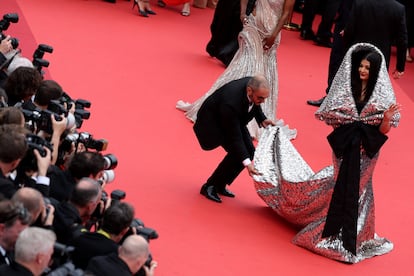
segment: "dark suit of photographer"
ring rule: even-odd
[[[84,232],[88,231],[85,227],[91,216],[101,201],[102,189],[98,182],[89,178],[82,178],[76,185],[68,202],[64,201],[59,203],[56,207],[54,217],[53,226],[59,243],[70,244],[73,240]]]
[[[50,196],[60,202],[63,201],[67,201],[72,192],[74,187],[79,179],[86,177],[98,180],[102,177],[105,165],[105,160],[101,153],[95,152],[78,152],[73,156],[67,169],[63,170],[56,166],[51,166],[47,175],[51,178]]]
[[[134,219],[134,209],[129,203],[120,202],[111,205],[104,213],[102,223],[100,229],[96,232],[92,232],[84,233],[76,238],[70,244],[76,248],[72,255],[72,261],[77,268],[86,269],[89,260],[96,256],[100,256],[107,255],[111,253],[116,253],[119,247],[119,243],[129,229],[133,219]]]

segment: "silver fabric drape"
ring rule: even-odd
[[[288,221],[303,228],[293,239],[293,243],[319,254],[342,262],[355,263],[367,258],[387,253],[393,249],[393,243],[384,238],[380,238],[375,232],[375,215],[372,178],[378,155],[371,159],[361,147],[360,184],[359,191],[357,233],[357,251],[355,255],[345,249],[342,243],[341,232],[336,236],[321,238],[333,190],[342,160],[333,154],[333,165],[314,173],[294,147],[282,128],[276,127],[267,127],[261,137],[254,158],[255,166],[263,175],[254,177],[254,182],[258,195],[279,215]],[[352,52],[362,49],[367,49],[380,52],[377,48],[369,44],[362,43],[353,46],[348,52],[333,82],[332,88],[324,102],[316,113],[316,117],[335,127],[340,125],[359,121],[373,125],[380,125],[383,113],[391,104],[395,103],[395,98],[383,58],[380,75],[371,97],[359,115],[351,93],[350,78],[351,58]],[[392,126],[397,126],[399,121],[399,114],[393,117]]]

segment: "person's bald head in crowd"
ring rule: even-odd
[[[31,219],[30,224],[33,224],[37,219],[42,218],[45,207],[44,199],[41,193],[35,189],[28,187],[22,187],[16,191],[11,200],[16,203],[22,203],[23,205],[28,211],[31,215]]]

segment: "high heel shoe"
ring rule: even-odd
[[[149,17],[147,11],[145,9],[141,9],[141,8],[138,1],[140,0],[134,0],[132,9],[134,9],[136,5],[138,8],[138,14],[143,17]]]
[[[150,15],[156,15],[156,14],[153,10],[145,9],[145,12]]]

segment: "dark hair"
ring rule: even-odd
[[[62,88],[56,81],[52,80],[43,80],[40,85],[36,93],[34,98],[34,102],[41,106],[47,106],[50,102],[52,100],[56,100],[60,98],[62,96],[63,92]]]
[[[359,75],[359,67],[362,61],[362,60],[366,60],[370,62],[369,76],[366,88],[365,100],[363,101],[368,101],[372,94],[376,84],[381,66],[382,59],[380,54],[375,51],[361,50],[353,53],[352,58],[351,81],[352,93],[355,100],[359,101],[362,90],[362,82]]]
[[[10,107],[6,107],[0,108],[0,125],[9,124],[21,125],[24,120],[24,116],[23,113],[19,107],[12,106]]]
[[[82,178],[76,185],[72,192],[72,194],[70,200],[74,205],[78,206],[83,207],[87,206],[90,202],[96,200],[96,199],[99,194],[100,190],[100,186],[98,182],[90,178]],[[82,182],[87,182],[91,185],[86,185],[80,184]]]
[[[17,125],[7,124],[5,125],[0,125],[0,161],[6,163],[10,163],[16,160],[20,159],[24,157],[28,148],[25,132],[27,131],[22,127]]]
[[[23,225],[27,225],[29,224],[31,220],[31,216],[30,214],[24,206],[20,203],[15,203],[10,200],[2,200],[4,201],[0,201],[0,222],[1,224],[5,224],[6,227],[10,227],[14,225],[14,223],[18,220],[20,220]]]
[[[19,67],[10,74],[7,79],[4,88],[7,94],[8,98],[8,102],[9,106],[14,105],[18,102],[28,98],[35,94],[39,87],[42,80],[42,76],[36,69],[28,67]]]
[[[100,172],[104,170],[105,164],[105,160],[101,153],[95,152],[79,152],[74,155],[69,165],[68,169],[72,176],[77,179],[80,179],[84,177],[89,177],[90,175],[95,176]]]
[[[129,204],[124,202],[120,202],[111,205],[105,212],[103,218],[102,229],[108,233],[117,235],[130,226],[134,217],[134,208]]]

